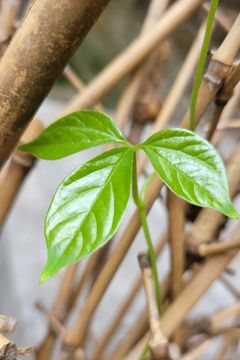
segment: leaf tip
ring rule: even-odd
[[[47,281],[51,277],[47,272],[46,273],[44,269],[43,272],[42,272],[38,283],[40,284],[38,285],[41,285]]]
[[[56,272],[52,272],[49,268],[49,266],[48,261],[42,271],[39,281],[39,284],[43,284],[44,283],[52,277],[55,273]]]
[[[239,220],[240,218],[240,216],[238,212],[234,206],[233,206],[232,202],[229,202],[226,206],[225,204],[224,214],[230,218],[237,220]]]

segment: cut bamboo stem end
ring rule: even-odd
[[[94,352],[90,360],[98,360],[102,354],[106,346],[110,341],[116,332],[122,321],[124,316],[128,311],[139,292],[141,288],[142,284],[142,279],[140,275],[134,283],[131,289],[118,310],[116,315],[110,324],[107,328],[103,336],[97,344],[95,348]],[[156,256],[160,255],[166,244],[167,240],[167,234],[165,234],[158,243],[156,247]],[[164,295],[166,291],[164,287],[164,289],[163,293]]]
[[[201,83],[198,96],[196,107],[196,113],[195,120],[197,125],[199,120],[202,116],[204,112],[215,96],[218,91],[221,87],[229,74],[230,74],[235,57],[238,52],[240,45],[240,15],[239,15],[222,43],[215,53],[213,55],[211,59],[207,70]],[[188,111],[184,118],[182,122],[182,127],[189,127],[190,123],[190,111]]]
[[[156,300],[155,290],[152,271],[149,257],[147,253],[141,253],[138,255],[138,259],[142,272],[144,286],[147,303],[150,331],[149,347],[152,354],[152,358],[158,360],[170,358],[169,357],[168,340],[163,334],[161,330],[161,326],[158,311]]]
[[[187,313],[200,298],[214,281],[222,272],[237,253],[237,250],[233,250],[224,254],[216,255],[207,260],[181,292],[172,304],[171,303],[161,317],[161,324],[163,333],[168,337],[171,336],[174,331],[183,319]],[[137,359],[147,341],[145,336],[139,343],[123,360],[133,360]],[[233,239],[239,239],[239,224],[235,230],[232,236]]]
[[[229,240],[231,241],[213,242],[215,243],[205,244],[201,244],[198,248],[198,254],[201,256],[207,256],[215,254],[220,253],[234,249],[240,248],[240,241],[238,240],[233,241]]]
[[[11,342],[11,341],[0,334],[0,360],[11,360],[16,359],[16,353],[17,349],[15,344]]]
[[[13,332],[15,328],[17,323],[17,319],[15,317],[3,315],[0,314],[0,332],[3,333],[11,333]]]
[[[15,344],[11,341],[0,334],[0,360],[16,360],[18,356],[26,356],[31,355],[35,352],[35,348],[31,347],[23,347],[17,348]]]
[[[105,360],[122,360],[128,353],[136,344],[143,335],[148,331],[149,327],[147,315],[147,311],[144,311],[137,319],[133,325],[128,331],[123,340],[114,348],[110,354]],[[161,286],[161,292],[164,305],[165,309],[167,301],[166,299],[169,293],[170,287],[170,275],[167,275],[161,283],[160,288]]]

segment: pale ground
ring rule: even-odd
[[[36,300],[41,300],[49,309],[53,301],[60,276],[39,287],[38,282],[40,273],[46,259],[46,252],[43,231],[43,220],[50,200],[59,182],[80,163],[99,153],[99,147],[65,159],[53,162],[39,161],[34,169],[28,177],[21,190],[14,206],[2,232],[0,246],[1,255],[0,268],[0,287],[1,291],[0,312],[18,317],[18,325],[13,336],[18,345],[35,345],[41,340],[45,332],[46,324],[46,319],[35,307]],[[146,249],[141,232],[131,248],[120,270],[117,274],[97,312],[94,323],[93,336],[97,338],[116,309],[120,301],[126,294],[139,270],[136,258],[137,251]],[[232,303],[234,299],[224,289],[220,283],[216,282],[209,290],[207,294],[194,308],[192,314],[203,312],[207,314],[220,307]],[[163,231],[167,223],[166,214],[158,201],[150,215],[151,230],[155,240],[159,237],[159,233]],[[63,105],[53,100],[47,100],[40,109],[39,114],[46,124],[57,118]],[[123,323],[122,327],[123,331],[131,324],[145,305],[145,301],[142,294],[136,302],[136,310],[132,310],[130,315]],[[169,255],[166,249],[159,264],[159,272],[162,278],[167,271]],[[232,264],[236,271],[239,279],[240,271],[239,267],[240,263],[239,259]],[[203,359],[212,359],[209,352]],[[233,279],[239,288],[239,283]]]

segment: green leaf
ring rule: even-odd
[[[220,156],[214,147],[203,138],[188,130],[174,128],[176,129],[165,129],[153,135],[142,144],[140,146],[146,153],[155,169],[162,179],[174,193],[190,203],[198,206],[211,208],[215,209],[229,217],[238,218],[239,216],[230,199],[228,189],[228,183],[224,165]]]
[[[126,146],[128,144],[114,123],[110,118],[103,114],[93,110],[85,110],[73,113],[62,118],[55,122],[42,132],[40,136],[30,143],[22,145],[18,148],[22,151],[31,153],[37,157],[47,160],[56,160],[88,148],[100,145],[114,143],[122,144]]]
[[[52,201],[45,220],[45,234],[48,251],[48,260],[41,277],[41,282],[45,281],[52,276],[63,267],[76,262],[88,255],[106,243],[116,232],[128,203],[131,189],[133,154],[133,150],[128,148],[118,148],[106,152],[82,165],[67,177],[60,185]]]

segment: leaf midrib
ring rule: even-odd
[[[182,151],[181,149],[171,149],[170,147],[166,147],[157,145],[157,146],[153,144],[149,144],[145,147],[148,148],[152,148],[155,153],[157,153],[156,148],[160,150],[162,149],[166,151],[173,152],[178,152],[189,158],[194,159],[195,159],[195,157]],[[212,171],[217,171],[219,175],[220,173],[217,169],[210,166],[209,163],[208,163],[201,159],[197,158],[197,161],[200,161],[202,163],[206,166]],[[223,175],[223,171],[221,171],[221,175]],[[161,156],[164,158],[162,154]]]
[[[130,151],[132,151],[132,149],[127,149],[125,153],[122,157],[121,159],[115,167],[114,167],[112,172],[110,173],[106,182],[97,196],[91,207],[91,208],[83,219],[81,223],[74,233],[76,233],[75,234],[72,239],[68,244],[62,253],[62,255],[65,253],[74,240],[76,235],[76,234],[84,223],[87,217],[92,210],[101,194],[103,190],[103,188],[105,188],[109,182],[111,177],[113,176],[116,170],[122,161],[129,152]],[[48,272],[54,267],[57,262],[56,260],[49,269]]]
[[[181,173],[183,177],[187,178],[193,185],[205,190],[210,196],[213,200],[217,201],[217,202],[220,206],[221,209],[221,202],[212,196],[205,188],[200,185],[196,183],[184,173],[173,165],[170,161],[161,154],[156,151],[153,146],[153,152],[162,158],[168,163],[177,171]],[[148,146],[148,150],[151,146]],[[210,206],[205,206],[208,207]],[[151,152],[151,149],[150,150]]]
[[[78,137],[81,131],[82,132],[87,132],[87,131],[95,133],[93,134],[97,134],[101,133],[103,137],[107,138],[108,137],[114,140],[115,142],[115,139],[118,139],[118,143],[119,142],[125,143],[124,138],[118,137],[117,138],[116,134],[112,133],[111,134],[103,131],[89,128],[85,127],[86,128],[82,128],[77,134]],[[71,128],[76,130],[76,126],[72,125],[59,125],[57,129],[57,130],[64,130],[67,128]],[[44,146],[46,147],[54,147],[62,145],[76,144],[75,142],[73,143],[69,142],[65,143],[66,142],[60,142],[62,143],[51,145],[52,144]],[[43,134],[46,136],[52,136],[50,132],[47,134]],[[51,131],[55,131],[56,129],[51,129]],[[84,135],[86,136],[85,133]]]

